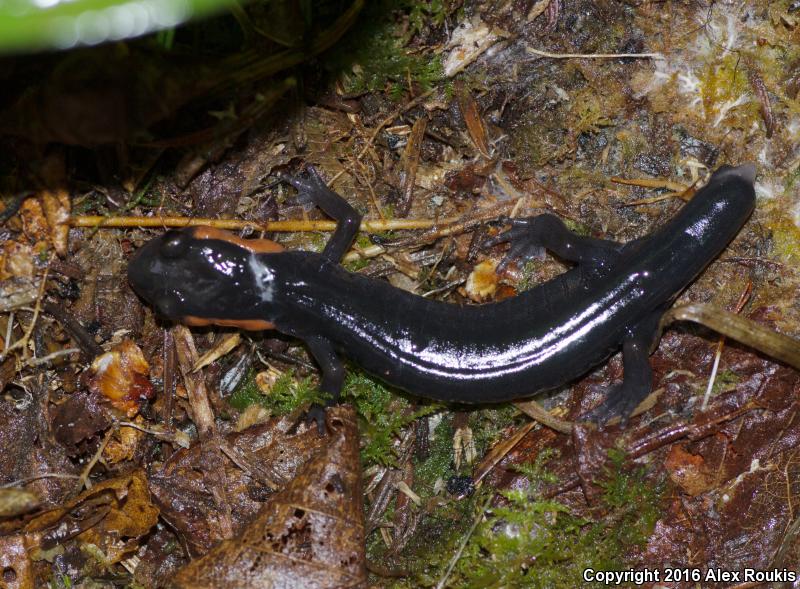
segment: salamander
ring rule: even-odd
[[[246,240],[224,231],[203,226],[172,230],[140,247],[130,262],[127,275],[135,291],[164,317],[191,325],[224,325],[250,330],[274,329],[304,341],[321,370],[320,389],[337,402],[345,374],[340,352],[383,381],[417,396],[468,404],[505,402],[530,396],[577,379],[622,347],[624,378],[587,417],[602,422],[615,415],[626,417],[653,388],[649,354],[658,342],[660,317],[678,296],[738,233],[754,209],[754,165],[722,166],[678,213],[650,235],[625,243],[577,235],[552,213],[504,221],[511,226],[485,244],[511,243],[504,262],[540,254],[543,248],[575,266],[553,279],[501,302],[465,306],[430,300],[391,286],[386,282],[346,271],[340,264],[359,228],[361,217],[343,198],[331,190],[312,167],[307,177],[280,176],[337,222],[337,228],[321,253],[285,250],[272,240]]]

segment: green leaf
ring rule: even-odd
[[[81,45],[92,45],[108,41],[117,41],[176,26],[190,19],[207,15],[225,8],[232,0],[0,0],[0,53],[25,52],[47,49],[65,49]]]

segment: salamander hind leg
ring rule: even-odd
[[[510,248],[497,269],[502,270],[514,259],[530,259],[540,257],[548,250],[565,260],[582,264],[604,265],[616,259],[622,246],[617,242],[578,235],[568,229],[558,217],[550,214],[544,214],[533,217],[513,219],[503,217],[500,222],[510,224],[511,228],[484,242],[485,247],[505,242],[510,242]]]
[[[322,255],[328,259],[336,262],[340,261],[351,245],[359,229],[361,216],[343,197],[328,188],[327,184],[314,167],[308,166],[309,174],[307,178],[278,174],[281,179],[295,187],[302,196],[308,198],[330,217],[337,221],[337,228],[323,250]]]
[[[635,409],[651,393],[653,374],[649,359],[650,352],[660,333],[658,325],[661,313],[659,312],[638,324],[623,342],[623,381],[609,388],[605,400],[582,418],[603,425],[614,417],[619,415],[623,428]]]

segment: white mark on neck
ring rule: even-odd
[[[256,285],[255,290],[262,302],[271,303],[274,299],[274,274],[273,270],[259,260],[257,254],[250,254],[248,262],[251,270],[253,274]]]

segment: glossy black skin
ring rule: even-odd
[[[677,296],[733,239],[754,209],[753,165],[722,168],[670,221],[650,235],[626,244],[576,236],[551,214],[516,221],[510,231],[491,241],[512,241],[512,255],[529,255],[543,246],[578,265],[557,278],[503,302],[477,306],[460,306],[425,299],[376,280],[347,272],[338,264],[357,230],[358,217],[341,198],[326,189],[315,173],[309,181],[287,178],[342,224],[323,254],[296,251],[255,255],[261,279],[257,281],[250,252],[222,240],[195,240],[189,231],[171,232],[144,245],[129,266],[129,279],[137,292],[170,319],[188,315],[236,319],[261,319],[274,323],[277,330],[304,340],[323,369],[322,389],[338,396],[344,372],[336,352],[341,351],[369,372],[419,397],[464,403],[491,403],[523,398],[574,380],[623,346],[625,380],[591,416],[603,420],[615,414],[628,415],[652,387],[648,356],[657,339],[659,318]],[[185,242],[170,252],[171,242]]]

